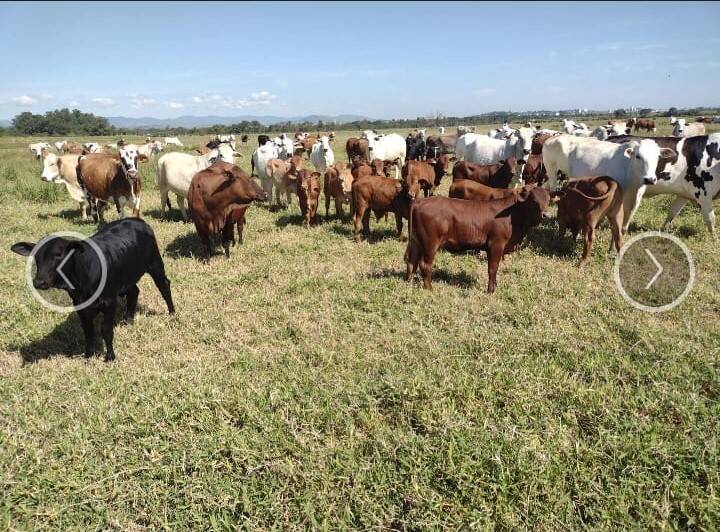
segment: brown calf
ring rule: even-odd
[[[350,169],[344,164],[339,163],[325,170],[324,181],[324,190],[326,214],[327,219],[329,216],[329,207],[332,198],[334,200],[336,215],[342,218],[344,217],[343,204],[350,201],[352,190],[353,177]]]
[[[416,182],[424,192],[424,196],[432,195],[435,189],[440,183],[442,178],[445,174],[445,165],[447,164],[448,156],[444,155],[437,160],[430,159],[426,161],[412,160],[407,161],[402,169],[402,178],[410,185],[411,190]]]
[[[311,172],[304,169],[298,170],[297,178],[298,184],[297,191],[301,213],[303,217],[305,225],[308,226],[315,221],[318,207],[320,191],[320,178],[321,176],[319,172]]]
[[[354,225],[355,241],[359,243],[361,230],[367,234],[370,229],[369,221],[371,212],[375,213],[377,219],[389,212],[394,212],[398,236],[402,241],[403,218],[409,219],[412,198],[416,197],[420,187],[411,192],[408,187],[407,182],[381,176],[368,175],[360,179],[356,179],[352,185],[352,197],[355,210],[354,217]]]
[[[449,197],[453,198],[477,201],[486,201],[496,199],[502,199],[519,193],[522,189],[502,188],[495,188],[470,180],[455,180],[451,185],[449,192]]]
[[[373,175],[389,177],[391,168],[393,167],[394,163],[387,161],[383,161],[379,159],[375,159],[370,163],[369,163],[363,159],[359,159],[353,162],[353,166],[351,171],[354,180],[371,175]]]
[[[472,250],[486,250],[488,255],[488,294],[495,291],[498,266],[503,256],[516,248],[523,240],[529,229],[540,222],[550,202],[550,195],[545,189],[533,186],[507,198],[482,202],[448,198],[438,196],[421,200],[413,206],[411,216],[411,232],[405,254],[406,270],[405,278],[409,281],[420,266],[425,289],[432,289],[432,268],[438,248],[453,252]]]
[[[622,192],[620,185],[610,177],[605,176],[574,179],[569,181],[553,199],[558,205],[557,217],[559,228],[559,237],[563,239],[566,229],[570,228],[574,245],[578,232],[582,231],[584,238],[583,252],[578,266],[585,264],[591,250],[595,229],[603,217],[607,217],[611,227],[613,242],[618,253],[623,244],[622,229],[624,216]]]
[[[349,162],[351,163],[357,159],[361,159],[365,158],[367,151],[368,144],[367,139],[351,137],[347,140],[346,145],[346,150]]]
[[[504,161],[489,165],[483,165],[461,161],[455,164],[452,172],[453,180],[464,179],[469,179],[496,188],[507,188],[516,172],[516,160],[513,156]]]

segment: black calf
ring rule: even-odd
[[[105,361],[112,361],[115,357],[113,342],[114,317],[118,296],[126,296],[126,307],[125,320],[132,321],[136,310],[139,291],[137,283],[144,273],[149,273],[165,301],[171,315],[174,311],[169,279],[167,279],[155,236],[150,226],[139,218],[124,218],[108,224],[90,238],[98,247],[107,263],[107,277],[98,298],[89,305],[78,310],[85,338],[85,357],[91,357],[94,351],[94,319],[99,312],[103,314],[101,331],[107,350]],[[100,259],[91,245],[86,241],[69,240],[57,237],[42,245],[35,255],[37,271],[33,283],[36,289],[58,288],[67,291],[76,307],[80,307],[91,298],[101,284],[102,269]],[[27,257],[36,244],[19,242],[10,247],[12,251]]]

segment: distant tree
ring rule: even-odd
[[[639,109],[638,113],[640,117],[645,117],[649,116],[653,112],[652,108],[643,108]]]
[[[665,114],[666,117],[675,116],[679,114],[678,109],[675,107],[670,107],[666,113]]]
[[[613,112],[613,116],[616,118],[618,118],[625,117],[627,114],[625,110],[626,109],[617,109]]]
[[[83,113],[76,109],[71,111],[66,108],[47,112],[43,115],[38,115],[28,112],[24,112],[16,116],[12,121],[14,129],[19,133],[28,135],[41,134],[62,136],[71,134],[82,135],[105,135],[112,134],[115,130],[104,117],[98,117],[90,113]]]

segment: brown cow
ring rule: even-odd
[[[301,157],[294,155],[290,160],[276,159],[272,159],[267,163],[266,170],[266,174],[272,181],[275,186],[275,198],[276,204],[281,205],[280,197],[284,192],[287,202],[287,206],[291,205],[291,193],[297,193],[297,170],[298,172],[297,162]]]
[[[634,127],[634,132],[644,129],[650,132],[650,131],[655,132],[656,128],[655,119],[637,118],[634,117],[629,119],[626,123],[626,128]]]
[[[535,154],[539,155],[542,154],[542,148],[544,144],[548,139],[556,135],[554,134],[537,134],[532,138],[531,147],[531,154]]]
[[[418,183],[420,188],[424,191],[424,196],[433,195],[435,189],[440,183],[442,178],[445,174],[445,165],[447,164],[448,156],[444,155],[437,160],[430,159],[426,161],[410,160],[406,162],[402,169],[402,179],[411,184]]]
[[[411,232],[404,257],[407,266],[405,278],[409,281],[420,266],[425,289],[432,289],[432,268],[438,248],[453,252],[472,250],[486,250],[488,255],[488,294],[495,291],[498,266],[503,256],[517,248],[530,228],[540,223],[550,202],[550,196],[547,190],[539,187],[525,189],[516,196],[483,202],[448,198],[437,196],[419,201],[412,207]]]
[[[138,153],[136,147],[132,146],[120,148],[119,153],[112,156],[101,154],[91,154],[83,155],[79,158],[77,170],[78,182],[91,200],[91,212],[94,220],[104,222],[104,211],[109,201],[114,201],[120,217],[124,217],[124,209],[126,204],[130,203],[133,207],[133,216],[139,217],[141,181],[137,163],[147,161],[147,157]]]
[[[266,201],[267,195],[242,169],[227,162],[220,161],[197,173],[192,178],[188,192],[188,203],[191,215],[198,234],[205,248],[205,261],[211,256],[213,242],[220,238],[225,251],[225,255],[229,257],[230,242],[234,242],[234,224],[238,225],[239,236],[242,244],[242,228],[244,224],[245,206],[255,200]]]
[[[455,164],[452,172],[453,180],[462,179],[469,179],[496,188],[507,188],[515,175],[516,169],[516,161],[514,157],[510,157],[505,161],[501,161],[495,164],[483,165],[461,161]]]
[[[379,159],[374,159],[371,164],[363,159],[358,159],[353,162],[353,166],[351,172],[354,180],[357,180],[363,177],[370,175],[382,176],[389,177],[391,168],[394,166],[394,163],[389,161],[383,161]]]
[[[583,266],[588,257],[592,246],[595,229],[603,217],[607,217],[611,227],[613,242],[618,253],[623,244],[622,229],[624,217],[622,191],[620,185],[609,176],[594,177],[574,179],[568,182],[557,194],[553,200],[558,203],[557,217],[559,228],[559,236],[562,240],[567,228],[571,231],[573,245],[576,239],[578,232],[582,231],[584,238],[583,252],[578,266]]]
[[[540,185],[548,180],[547,175],[542,159],[542,155],[536,154],[531,154],[528,158],[526,164],[523,169],[522,178],[524,183],[534,183]]]
[[[346,145],[346,150],[348,158],[348,162],[352,163],[355,159],[364,159],[366,156],[368,145],[367,139],[351,137],[347,140]]]
[[[343,204],[349,203],[352,191],[353,176],[350,169],[344,164],[338,163],[326,170],[324,177],[324,190],[326,214],[327,219],[329,216],[329,209],[331,198],[334,200],[336,215],[342,219],[344,217]]]
[[[371,212],[375,213],[377,220],[389,212],[394,212],[398,237],[402,240],[403,217],[409,220],[411,202],[419,194],[419,185],[415,184],[416,188],[412,190],[406,181],[401,181],[391,178],[374,175],[369,175],[355,181],[352,185],[352,197],[355,210],[354,217],[354,237],[356,242],[360,241],[361,228],[367,234],[370,229],[369,221]]]
[[[297,192],[301,211],[306,227],[315,221],[318,207],[320,191],[320,178],[321,176],[319,172],[313,172],[303,169],[298,171],[297,178],[298,182]]]
[[[82,154],[84,150],[84,147],[79,144],[72,142],[68,142],[64,150],[65,155],[66,154]]]
[[[449,192],[449,197],[454,198],[477,201],[486,201],[496,199],[503,199],[512,195],[518,194],[522,189],[506,188],[495,188],[470,180],[455,180],[451,185]]]

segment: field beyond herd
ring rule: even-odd
[[[288,210],[255,203],[248,211],[243,245],[232,248],[229,260],[218,249],[207,264],[193,224],[182,221],[173,193],[171,215],[162,217],[155,179],[158,155],[142,165],[142,216],[155,230],[178,312],[171,317],[149,276],[142,277],[136,322],[115,327],[116,362],[82,358],[83,338],[78,316],[52,313],[32,298],[25,284],[25,259],[9,251],[15,241],[37,241],[52,231],[97,232],[98,224],[83,220],[63,186],[40,181],[42,162],[33,159],[27,144],[52,138],[0,137],[0,528],[10,530],[370,529],[377,530],[481,529],[521,530],[632,529],[720,529],[720,252],[697,207],[689,204],[668,229],[692,251],[697,271],[696,285],[681,305],[666,313],[650,314],[632,308],[615,289],[609,226],[602,224],[586,267],[577,269],[582,245],[558,240],[555,217],[530,231],[524,246],[501,263],[496,294],[486,295],[487,265],[485,253],[437,254],[432,292],[403,280],[405,243],[396,239],[394,217],[371,221],[371,236],[356,244],[350,219],[326,218],[322,195],[317,226],[303,228],[296,196]],[[660,228],[672,199],[668,195],[643,200],[628,235]],[[333,145],[336,161],[346,161],[345,141],[359,131],[341,131]],[[239,164],[248,172],[257,135],[251,135]],[[209,137],[181,137],[187,152],[202,146]],[[669,134],[668,118],[662,118],[658,134]],[[439,192],[446,196],[451,178],[446,176]],[[107,209],[106,219],[116,219],[115,208]],[[479,133],[495,126],[477,125]]]

